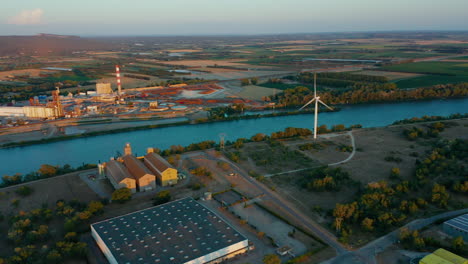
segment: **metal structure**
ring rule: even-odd
[[[317,137],[318,118],[318,113],[319,103],[323,105],[329,109],[333,111],[333,109],[320,100],[320,98],[321,97],[317,96],[316,85],[316,73],[314,73],[314,98],[307,103],[302,107],[298,110],[302,110],[303,109],[312,103],[315,102],[315,106],[314,123],[314,139],[318,138]]]
[[[116,75],[117,81],[118,91],[118,95],[121,96],[122,94],[121,78],[120,71],[120,66],[118,65],[116,65]]]
[[[224,133],[220,133],[219,135],[220,141],[220,149],[223,150],[225,149],[225,137],[228,136]]]

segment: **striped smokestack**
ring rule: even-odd
[[[121,88],[122,88],[121,85],[120,67],[119,65],[116,65],[116,76],[117,80],[118,92],[119,97],[122,93]]]

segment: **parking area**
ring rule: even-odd
[[[292,248],[292,254],[297,255],[303,254],[307,251],[307,247],[301,242],[295,239],[291,236],[295,231],[293,227],[269,213],[255,204],[251,204],[246,206],[242,203],[231,206],[230,209],[233,213],[245,220],[251,225],[261,232],[265,233],[265,236],[270,237],[276,245],[278,247],[288,246]]]

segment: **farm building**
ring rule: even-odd
[[[464,258],[450,252],[442,248],[435,251],[432,254],[428,255],[421,260],[420,260],[419,264],[468,264],[468,261]]]
[[[172,202],[92,224],[91,227],[92,235],[97,244],[111,264],[122,263],[152,263],[167,264],[178,263],[193,264],[218,263],[247,251],[249,246],[248,240],[225,221],[209,209],[191,198],[186,198]]]
[[[164,158],[159,155],[151,152],[145,155],[144,161],[146,166],[156,175],[158,183],[162,186],[165,186],[177,184],[177,170],[170,165]]]
[[[136,191],[136,183],[135,179],[129,172],[121,163],[114,160],[110,160],[112,161],[107,162],[105,168],[105,172],[108,178],[115,189],[126,188],[127,188],[131,189],[134,194]]]
[[[144,164],[135,157],[131,155],[127,155],[123,157],[123,161],[125,166],[136,181],[138,188],[140,192],[153,190],[156,189],[156,178],[144,165]]]
[[[461,236],[465,242],[468,242],[468,213],[463,215],[447,221],[443,223],[443,228],[444,232],[451,236],[456,237],[457,237]]]

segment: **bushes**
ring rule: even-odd
[[[120,203],[124,203],[128,201],[132,198],[132,193],[130,189],[128,188],[123,188],[116,190],[112,193],[112,198],[111,196],[112,201],[114,201]]]
[[[347,183],[352,182],[350,178],[349,173],[345,171],[340,168],[336,168],[322,167],[323,168],[316,169],[311,172],[303,177],[300,181],[303,188],[307,188],[308,190],[319,191],[339,191],[343,185]]]
[[[22,186],[20,187],[14,192],[21,196],[25,197],[30,195],[33,191],[33,189],[27,186]]]
[[[169,191],[165,190],[160,192],[152,199],[153,201],[153,205],[160,205],[169,202],[171,199],[171,195]]]

